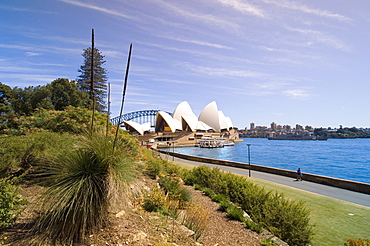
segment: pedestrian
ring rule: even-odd
[[[302,181],[302,173],[300,168],[298,168],[297,173],[297,181]]]

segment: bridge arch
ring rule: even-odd
[[[162,110],[139,110],[141,111],[136,111],[128,113],[125,114],[121,116],[121,119],[119,116],[111,118],[110,120],[113,125],[117,125],[120,122],[122,125],[123,121],[133,121],[138,123],[141,124],[148,122],[150,122],[151,126],[154,127],[155,123],[156,113]],[[170,113],[166,112],[171,115],[173,114],[171,113]]]

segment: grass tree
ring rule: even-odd
[[[106,137],[104,133],[95,133],[91,135],[86,135],[85,141],[77,145],[67,154],[57,157],[53,164],[47,168],[49,179],[52,183],[50,187],[42,197],[43,211],[35,227],[34,231],[37,233],[47,232],[47,238],[63,243],[68,243],[81,242],[88,235],[99,229],[104,225],[108,218],[108,213],[112,199],[116,194],[119,189],[119,185],[131,180],[135,174],[133,165],[135,156],[137,156],[137,144],[135,140],[129,136],[124,135],[120,135],[116,143],[116,148],[113,148],[113,137]]]

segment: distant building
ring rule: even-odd
[[[251,122],[253,123],[250,123],[250,130],[253,130],[255,127],[255,123]]]
[[[303,131],[303,126],[302,126],[298,124],[296,124],[296,129],[295,127],[296,131]]]
[[[284,125],[283,128],[285,131],[286,132],[291,132],[292,129],[290,125]]]
[[[276,130],[277,129],[276,124],[277,123],[273,122],[271,124],[271,128],[272,130]]]
[[[306,125],[305,128],[306,131],[311,132],[314,130],[312,126]]]

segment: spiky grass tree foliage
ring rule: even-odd
[[[120,136],[116,144],[116,148],[113,149],[113,137],[106,137],[104,133],[95,133],[85,137],[85,141],[67,154],[56,158],[55,162],[48,170],[49,177],[54,182],[43,196],[42,200],[44,211],[36,224],[34,232],[39,233],[47,233],[46,236],[55,242],[68,243],[82,242],[86,235],[93,233],[104,225],[108,217],[108,212],[112,199],[116,195],[120,185],[134,178],[133,159],[137,154],[137,144],[133,138],[126,136]]]

